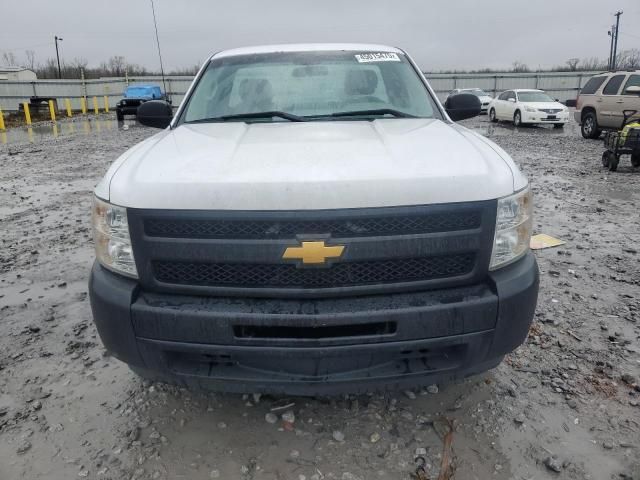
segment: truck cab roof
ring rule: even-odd
[[[403,53],[403,51],[395,47],[376,44],[350,43],[301,43],[297,44],[279,44],[256,46],[250,46],[231,49],[218,52],[212,55],[211,58],[221,58],[240,55],[245,55],[284,52],[306,52],[329,51],[358,51],[373,52],[398,53]]]
[[[126,98],[151,99],[157,99],[162,98],[163,94],[161,87],[157,85],[149,84],[134,84],[127,87],[122,95]]]

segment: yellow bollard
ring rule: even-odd
[[[104,98],[104,110],[107,114],[109,111],[108,98],[106,95],[102,98]]]
[[[87,113],[87,108],[86,101],[85,97],[81,97],[80,100],[81,104],[81,108],[82,114],[86,115]]]
[[[97,115],[99,114],[99,110],[97,96],[96,98],[94,95],[93,100],[94,113]]]
[[[65,103],[66,107],[67,117],[72,117],[71,103],[69,98],[65,99]]]
[[[31,117],[29,109],[29,106],[27,102],[23,102],[23,106],[25,117],[26,123],[27,125],[31,125]]]
[[[0,110],[0,131],[4,131],[5,130],[5,126],[3,114],[1,107]]]
[[[0,139],[2,144],[7,144],[7,133],[5,131],[1,131],[3,132],[0,132]]]
[[[49,100],[49,107],[51,120],[55,122],[56,120],[54,105],[53,100]]]

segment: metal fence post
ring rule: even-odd
[[[86,114],[87,89],[86,84],[85,78],[84,69],[81,68],[80,72],[81,74],[81,100],[84,100],[81,102],[83,113]]]

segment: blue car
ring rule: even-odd
[[[162,91],[160,86],[149,84],[134,84],[126,88],[123,94],[123,99],[118,102],[116,106],[116,114],[119,121],[124,119],[124,115],[136,115],[138,107],[143,103],[150,100],[167,100],[166,94]]]

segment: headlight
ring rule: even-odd
[[[495,237],[490,265],[490,270],[495,270],[515,261],[528,252],[532,228],[532,208],[533,200],[529,185],[526,188],[512,195],[498,200]]]
[[[534,113],[538,111],[538,109],[529,106],[525,106],[524,109],[526,111],[532,113]]]
[[[94,197],[92,212],[92,224],[95,244],[96,258],[105,268],[130,277],[137,278],[137,272],[130,239],[127,217],[127,213],[125,208],[113,205]]]

